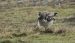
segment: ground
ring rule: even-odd
[[[0,43],[75,43],[74,39],[75,41],[75,31],[74,33],[75,29],[73,28],[75,28],[74,24],[75,25],[74,23],[75,19],[74,20],[75,13],[75,9],[73,8],[51,8],[49,5],[48,7],[44,6],[45,7],[28,7],[14,8],[8,9],[4,11],[0,12]],[[51,27],[55,33],[40,33],[42,34],[35,33],[34,34],[33,29],[35,29],[35,26],[34,25],[36,24],[38,15],[38,12],[42,11],[40,12],[45,11],[51,12],[54,11],[54,12],[58,12],[58,15],[54,18],[56,18],[56,20],[52,27]],[[65,32],[61,33],[57,31],[61,29],[61,30],[65,30]]]

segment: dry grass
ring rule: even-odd
[[[9,10],[2,12],[0,12],[0,37],[1,43],[3,43],[2,40],[8,39],[10,41],[7,41],[7,42],[12,41],[9,43],[13,42],[11,43],[22,43],[20,42],[27,43],[37,43],[35,42],[40,43],[49,43],[49,42],[53,43],[57,42],[58,43],[68,43],[68,42],[70,38],[70,42],[69,43],[75,42],[73,41],[75,38],[74,39],[75,34],[74,31],[75,31],[74,27],[75,29],[74,25],[71,24],[70,26],[69,21],[65,22],[62,21],[66,20],[64,19],[70,16],[75,14],[75,10],[71,8],[70,9],[66,9],[56,8],[57,9],[53,8],[49,7],[50,6],[46,7],[47,6],[44,7],[30,7],[16,8],[12,9],[14,10],[10,9]],[[35,35],[33,35],[33,34],[37,33],[33,30],[36,29],[35,27],[37,20],[37,16],[39,15],[37,15],[40,10],[41,12],[44,11],[49,11],[50,12],[51,11],[58,12],[58,15],[54,18],[56,18],[56,20],[52,27],[50,28],[53,30],[48,30],[47,33]],[[59,34],[58,33],[64,34],[62,36]],[[7,43],[6,42],[5,40],[4,43]],[[48,33],[51,32],[53,33]],[[65,42],[62,42],[63,41]]]

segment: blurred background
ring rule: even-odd
[[[75,0],[0,0],[0,43],[75,43]],[[50,30],[46,31],[49,33],[44,32],[43,31],[40,35],[39,32],[37,33],[36,25],[38,16],[38,12],[42,12],[44,11],[52,12],[56,12],[59,14],[55,17],[55,21],[53,25],[51,26]]]
[[[59,7],[63,8],[66,7],[75,7],[74,4],[75,6],[75,0],[0,0],[0,9],[5,8],[7,9],[17,7],[24,7],[37,6],[46,6]]]

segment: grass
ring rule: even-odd
[[[44,35],[46,34],[38,36],[38,38],[35,37],[31,38],[31,42],[33,43],[37,42],[38,43],[70,43],[74,42],[75,37],[74,39],[73,36],[67,36],[55,35],[50,35],[52,34]]]
[[[65,22],[64,21],[69,19],[71,15],[72,17],[75,13],[75,10],[72,8],[63,9],[61,8],[52,8],[48,6],[49,7],[43,6],[44,7],[39,6],[41,7],[30,7],[16,8],[5,10],[7,11],[0,12],[0,43],[75,43],[74,39],[75,41],[75,36],[74,38],[75,34],[75,31],[74,33],[75,29],[74,30],[75,26],[71,24],[70,26],[69,21]],[[47,11],[52,12],[50,11],[58,12],[58,15],[54,18],[56,18],[56,20],[52,27],[50,28],[52,28],[54,32],[56,32],[61,29],[63,29],[67,32],[59,34],[57,33],[58,34],[54,33],[45,33],[33,35],[36,33],[32,30],[36,28],[35,27],[34,25],[36,24],[37,20],[38,13],[39,11],[43,12],[41,11]]]

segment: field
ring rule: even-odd
[[[41,7],[42,6],[38,7],[25,7],[17,8],[19,7],[9,9],[2,11],[0,11],[0,43],[75,43],[75,23],[74,25],[75,21],[75,8],[65,8],[67,9],[63,8],[65,9],[59,8],[52,8],[48,6],[49,7],[45,6]],[[51,11],[56,12],[58,12],[58,15],[54,18],[56,18],[56,20],[52,27],[51,27],[54,32],[52,33],[40,33],[42,34],[37,33],[34,31],[32,30],[37,28],[35,28],[35,24],[37,23],[38,12],[42,12],[43,11],[53,12]],[[61,30],[64,32],[59,32]]]

